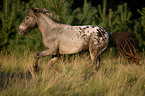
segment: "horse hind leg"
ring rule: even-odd
[[[91,59],[92,61],[91,66],[93,66],[93,71],[99,70],[98,69],[100,65],[99,62],[99,55],[97,54],[98,52],[97,51],[99,50],[96,50],[95,45],[91,42],[89,46],[89,50]]]
[[[100,66],[100,59],[98,58],[100,58],[98,54],[97,55],[97,50],[96,50],[91,47],[89,49],[90,55],[92,62],[91,64],[87,65],[86,69],[87,68],[86,70],[85,68],[85,75],[84,73],[85,77],[89,78],[87,77],[89,77],[98,71],[98,70]],[[91,66],[91,70],[93,66],[93,70],[89,71],[88,72],[88,68],[90,68]]]
[[[101,44],[98,46],[96,42],[98,42],[92,38],[91,37],[89,44],[89,50],[92,62],[91,66],[92,64],[93,66],[93,70],[94,72],[98,71],[98,70],[100,67],[100,54],[102,53]]]
[[[100,67],[100,57],[96,50],[95,51],[91,51],[90,49],[90,54],[92,62],[91,65],[93,65],[93,72],[99,71],[98,70]]]

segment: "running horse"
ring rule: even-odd
[[[57,72],[61,72],[59,70],[53,67],[54,62],[58,59],[58,54],[73,54],[85,51],[85,50],[89,50],[90,56],[92,61],[91,65],[93,65],[93,69],[94,71],[99,69],[100,63],[99,65],[100,59],[100,54],[107,48],[109,44],[115,42],[116,48],[120,54],[132,61],[134,62],[138,62],[139,61],[137,53],[135,47],[134,41],[130,33],[126,32],[120,32],[112,33],[106,32],[106,31],[103,27],[99,26],[90,25],[82,26],[73,26],[66,24],[63,23],[56,19],[52,13],[44,8],[31,7],[29,10],[28,14],[20,25],[18,29],[18,34],[23,35],[29,32],[33,29],[37,27],[40,31],[42,35],[44,45],[48,48],[47,49],[37,54],[36,53],[34,65],[33,67],[37,72],[39,68],[38,63],[38,59],[43,56],[52,55],[56,56],[50,60],[49,65],[50,68]]]

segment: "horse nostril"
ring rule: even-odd
[[[17,31],[20,35],[23,35],[22,29],[18,28]]]
[[[21,29],[19,28],[18,27],[17,32],[21,33]]]

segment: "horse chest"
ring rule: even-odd
[[[47,48],[52,49],[57,49],[59,38],[53,37],[48,37],[50,38],[46,37],[48,38],[43,38],[43,43]]]

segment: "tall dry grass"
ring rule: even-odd
[[[0,56],[0,91],[0,96],[39,96],[37,95],[44,96],[58,96],[56,95],[65,96],[119,96],[144,96],[145,94],[145,71],[144,60],[143,58],[141,62],[142,66],[134,65],[136,64],[131,64],[126,61],[120,57],[116,58],[110,54],[103,55],[101,61],[101,66],[98,72],[97,72],[93,74],[87,75],[92,69],[91,67],[87,68],[86,67],[87,65],[91,63],[91,61],[88,53],[72,55],[72,56],[67,55],[63,56],[61,56],[59,60],[56,62],[55,67],[62,70],[62,74],[58,74],[49,69],[47,63],[50,59],[51,57],[50,56],[44,57],[39,60],[40,70],[39,74],[34,73],[32,68],[33,60],[35,53],[28,51],[24,51],[20,53],[14,52],[10,54],[5,54],[1,53]]]

